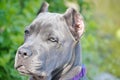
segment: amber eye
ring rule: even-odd
[[[47,39],[50,41],[53,42],[58,42],[58,39],[53,37],[51,37]]]

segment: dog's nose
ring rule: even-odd
[[[22,47],[24,48],[20,48],[18,51],[18,54],[23,57],[27,57],[31,56],[32,53],[30,49],[26,48]]]

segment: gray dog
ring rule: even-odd
[[[31,80],[78,80],[82,79],[84,70],[82,69],[80,51],[80,47],[79,40],[84,31],[84,24],[81,15],[76,10],[72,8],[68,8],[64,14],[54,13],[47,12],[48,8],[48,3],[44,2],[38,14],[38,15],[33,21],[25,30],[25,39],[24,44],[20,46],[16,54],[15,61],[15,68],[22,74],[26,74],[31,76],[30,79]]]

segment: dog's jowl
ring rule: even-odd
[[[83,20],[79,12],[72,8],[68,8],[65,13],[61,14],[57,13],[52,13],[48,12],[48,3],[44,2],[37,16],[33,21],[25,30],[25,39],[24,44],[19,47],[16,54],[15,61],[15,67],[21,74],[25,74],[30,75],[30,80],[74,80],[79,80],[83,77],[83,73],[80,73],[84,71],[81,65],[80,46],[79,41],[84,31],[84,25]]]

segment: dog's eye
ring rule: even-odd
[[[53,42],[58,42],[58,39],[53,37],[51,37],[47,39],[50,41]]]
[[[30,34],[30,31],[29,30],[25,30],[25,35],[29,36],[28,35]]]

